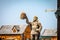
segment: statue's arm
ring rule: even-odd
[[[27,17],[26,18],[26,23],[29,24],[30,24],[30,23]]]
[[[39,30],[41,33],[42,27],[41,23],[37,24],[39,25]]]
[[[26,22],[30,27],[32,30],[32,24],[33,23],[29,22],[28,18],[26,18]]]
[[[30,25],[31,25],[31,21],[30,23],[29,20],[26,15],[26,23]]]
[[[38,23],[39,28],[35,31],[41,32],[42,28],[42,27],[41,23]]]

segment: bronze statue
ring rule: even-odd
[[[39,24],[38,18],[39,17],[35,16],[34,15],[33,22],[29,22],[28,17],[27,19],[26,13],[22,12],[21,16],[19,17],[22,19],[26,19],[26,23],[30,25],[31,29],[31,40],[39,40],[40,33],[42,29],[42,26],[40,22]]]

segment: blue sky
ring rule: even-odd
[[[34,16],[36,16],[40,19],[39,20],[41,23],[43,27],[43,29],[42,30],[50,28],[57,28],[57,20],[54,13],[56,12],[45,12],[46,9],[57,9],[57,0],[32,0],[34,1],[30,0],[24,0],[26,1],[22,0],[0,0],[0,26],[3,25],[13,25],[18,24],[18,25],[22,24],[26,24],[25,20],[21,20],[20,17],[21,12],[23,11],[27,14],[29,21],[32,21]]]

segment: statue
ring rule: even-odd
[[[31,29],[31,40],[39,40],[40,33],[42,29],[42,26],[40,22],[39,24],[38,18],[39,17],[35,16],[34,15],[33,22],[29,22],[28,17],[27,19],[26,13],[22,12],[20,18],[22,19],[26,19],[26,23],[30,25]]]

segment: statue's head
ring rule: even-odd
[[[36,16],[34,16],[33,21],[37,21],[38,19],[38,17]]]
[[[24,12],[22,12],[20,16],[21,19],[25,19],[26,17],[26,13]]]

